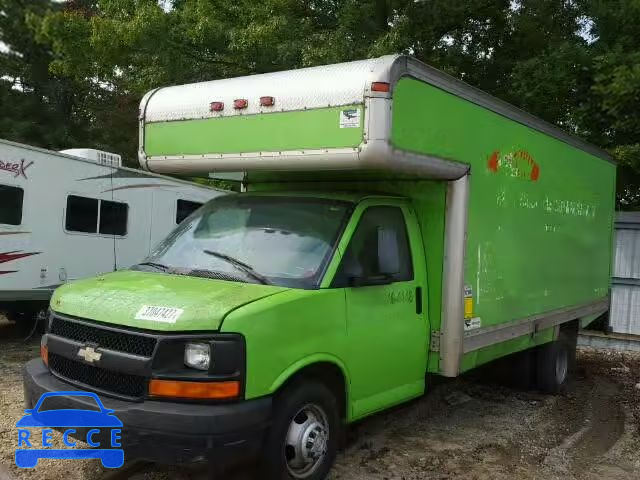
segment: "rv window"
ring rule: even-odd
[[[98,220],[98,199],[70,195],[67,199],[66,219],[65,226],[66,230],[89,233],[96,233]]]
[[[22,188],[3,185],[0,185],[0,223],[12,225],[20,225],[22,221],[23,199],[24,192]]]
[[[99,233],[103,234],[118,235],[122,236],[126,235],[127,231],[128,204],[124,203],[101,200],[100,209],[100,220]]]
[[[177,200],[176,219],[176,224],[179,224],[192,213],[203,205],[202,203],[196,202],[180,199]]]

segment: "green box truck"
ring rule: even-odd
[[[537,388],[553,393],[564,387],[574,354],[578,329],[608,309],[616,167],[606,154],[538,119],[405,55],[157,89],[143,97],[140,113],[140,162],[144,168],[165,174],[243,171],[244,193],[216,198],[190,216],[140,264],[130,269],[68,284],[55,291],[41,357],[25,365],[26,405],[33,406],[42,392],[79,389],[96,391],[124,424],[123,441],[128,456],[163,462],[207,460],[216,467],[259,456],[262,478],[318,479],[325,478],[335,457],[342,426],[425,393],[425,375],[455,376],[500,357],[521,352],[533,361]]]

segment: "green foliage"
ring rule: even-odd
[[[236,181],[219,179],[215,179],[199,177],[190,177],[188,178],[183,178],[188,181],[189,181],[210,187],[216,188],[229,191],[240,192],[241,190],[241,186],[240,182]]]
[[[627,208],[640,207],[640,89],[640,3],[636,0],[516,0],[233,0],[68,0],[0,0],[0,41],[9,46],[0,52],[0,136],[52,148],[90,146],[123,153],[126,163],[136,166],[138,100],[153,87],[331,63],[398,52],[408,53],[451,74],[585,138],[610,151],[620,163],[618,201]]]
[[[0,40],[4,45],[0,52],[0,103],[2,107],[0,115],[0,130],[2,137],[49,146],[54,146],[66,141],[73,135],[71,125],[66,121],[74,103],[74,94],[67,79],[57,78],[49,73],[49,64],[52,58],[51,50],[35,41],[34,35],[28,35],[27,15],[44,15],[51,6],[47,0],[34,0],[26,4],[12,0],[0,0]]]

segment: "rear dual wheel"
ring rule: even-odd
[[[561,392],[565,387],[567,383],[569,374],[569,352],[567,347],[562,341],[554,341],[538,348],[537,355],[536,381],[538,389],[546,393],[556,394]]]
[[[536,381],[538,389],[546,393],[556,394],[562,392],[566,386],[569,379],[569,374],[575,367],[576,350],[577,340],[577,327],[573,330],[569,324],[566,329],[562,329],[557,340],[541,346],[536,350]]]

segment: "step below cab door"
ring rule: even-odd
[[[409,204],[403,201],[390,199],[383,201],[368,200],[359,204],[344,235],[350,236],[333,281],[333,287],[344,288],[346,304],[348,345],[348,366],[351,383],[352,418],[358,418],[423,394],[428,348],[428,332],[424,254],[420,232],[415,216]]]

